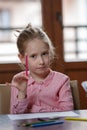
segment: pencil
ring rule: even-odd
[[[28,76],[28,56],[27,54],[25,58],[26,62],[26,76]]]
[[[87,121],[87,118],[80,118],[70,117],[66,117],[65,120],[78,121]]]
[[[50,121],[37,123],[28,124],[30,123],[23,124],[23,126],[28,127],[26,126],[35,127],[39,127],[52,125],[63,124],[65,122],[63,120],[60,120],[56,121]]]
[[[32,124],[31,127],[39,127],[52,125],[63,124],[65,122],[62,120],[58,120],[58,121],[46,122],[44,122],[36,124]]]
[[[25,127],[30,126],[32,126],[34,124],[39,124],[49,122],[53,122],[53,120],[47,120],[49,121],[43,120],[42,120],[39,122],[27,123],[23,123],[22,126],[27,126]]]

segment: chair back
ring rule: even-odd
[[[79,91],[78,84],[77,80],[71,80],[70,83],[72,93],[74,105],[74,110],[79,110],[80,108],[80,104]]]
[[[5,86],[5,84],[0,84],[0,114],[9,114],[10,112],[10,87]]]

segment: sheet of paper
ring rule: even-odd
[[[87,81],[83,81],[81,84],[83,88],[85,91],[86,93],[87,91]]]
[[[23,114],[9,114],[8,116],[11,120],[15,120],[28,119],[42,118],[51,118],[64,117],[76,117],[80,115],[78,114],[73,111],[68,111],[66,112],[53,112],[41,113],[37,113]]]

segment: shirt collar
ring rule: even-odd
[[[50,69],[50,72],[46,78],[41,82],[38,84],[44,84],[46,86],[49,84],[52,79],[54,75],[54,71]],[[30,74],[30,71],[29,73],[29,78],[28,85],[30,85],[36,82],[32,77]]]

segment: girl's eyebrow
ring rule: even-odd
[[[50,50],[45,50],[40,53],[48,53],[49,51]]]
[[[36,52],[32,53],[28,56],[31,57],[35,55],[37,55],[37,53]],[[41,53],[41,54],[45,52],[49,52],[49,50],[47,48],[46,50],[42,50]]]

